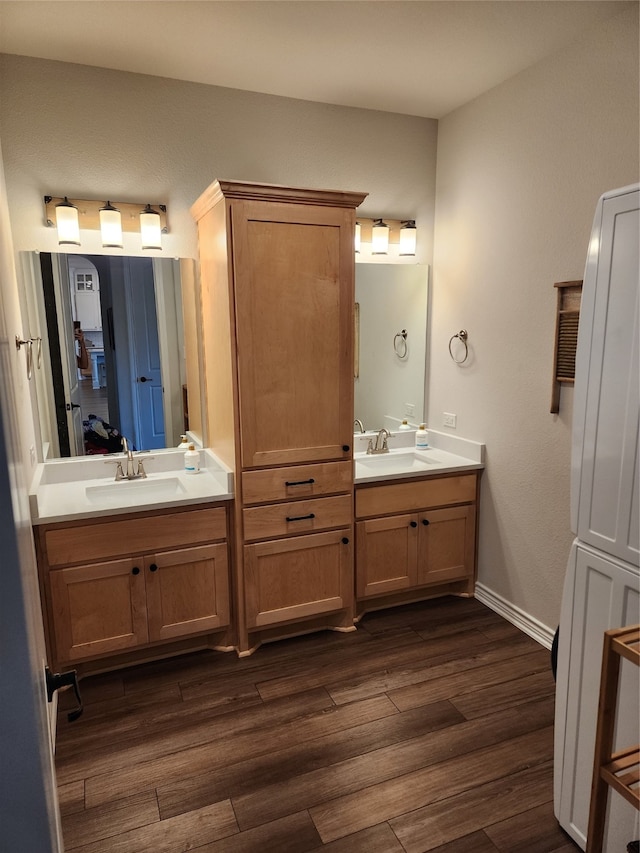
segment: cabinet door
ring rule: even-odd
[[[118,652],[148,642],[144,573],[142,560],[124,559],[115,561],[50,571],[49,575],[57,657],[58,662],[71,662],[110,652]]]
[[[150,641],[165,640],[218,629],[229,624],[229,597],[227,547],[225,543],[160,553],[145,558],[145,565],[149,634]]]
[[[372,519],[356,523],[356,558],[357,580],[356,592],[359,599],[414,587],[417,583],[418,524],[416,515],[398,515],[389,517]]]
[[[474,571],[475,541],[475,505],[469,505],[422,512],[419,518],[418,571],[418,585],[435,584],[470,578]]]
[[[353,393],[354,215],[352,210],[298,204],[235,202],[232,207],[234,276],[242,468],[263,467],[301,462],[351,458]]]
[[[353,594],[353,552],[351,528],[340,530],[248,545],[244,546],[245,564],[245,593],[247,626],[251,628],[262,627],[344,609],[352,606]]]

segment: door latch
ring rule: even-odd
[[[79,706],[75,709],[67,714],[69,723],[79,718],[83,711],[83,707],[76,670],[69,671],[64,673],[52,673],[47,665],[45,671],[47,694],[48,702],[52,702],[54,692],[63,687],[70,686],[73,688],[78,705]]]

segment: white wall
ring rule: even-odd
[[[458,414],[457,433],[487,443],[487,466],[482,485],[479,580],[489,590],[553,629],[558,621],[563,579],[572,535],[569,528],[569,469],[572,389],[562,391],[559,416],[549,414],[556,301],[555,281],[582,279],[595,202],[604,191],[638,181],[638,15],[632,10],[600,26],[592,36],[522,73],[446,117],[439,126],[428,424],[442,430],[442,411]],[[463,328],[468,330],[471,355],[467,366],[457,367],[450,359],[447,344],[451,335]]]

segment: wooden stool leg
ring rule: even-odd
[[[611,652],[612,638],[609,632],[605,632],[603,650],[594,761],[586,853],[602,853],[604,837],[609,786],[603,779],[600,770],[601,766],[609,762],[612,754],[615,725],[620,667],[620,656]]]

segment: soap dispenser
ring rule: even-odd
[[[187,450],[184,455],[184,466],[185,474],[194,474],[198,473],[200,469],[199,462],[200,457],[199,452],[195,450],[195,446],[193,444],[189,444]]]
[[[190,443],[185,434],[181,435],[181,440],[178,446],[178,449],[182,449],[187,450],[189,447]]]
[[[407,419],[403,419],[399,427],[399,430],[410,430],[411,428],[409,424]]]
[[[426,428],[426,424],[422,423],[419,428],[416,432],[415,437],[415,446],[417,450],[426,450],[428,447],[428,434]]]

